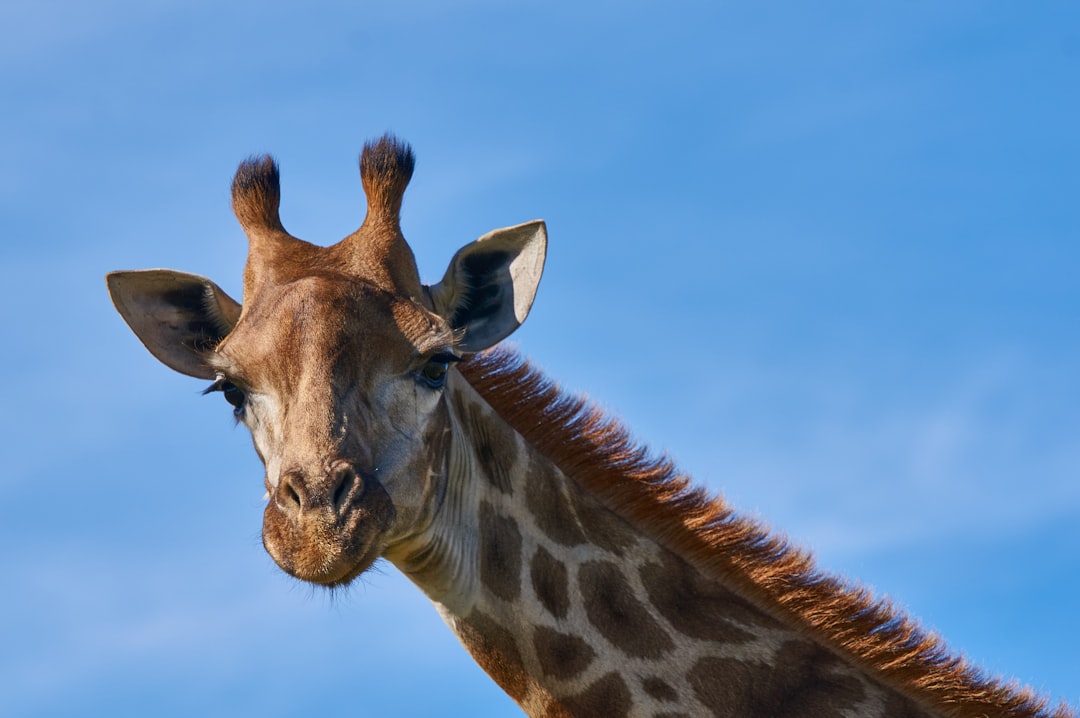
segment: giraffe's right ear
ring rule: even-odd
[[[198,378],[213,379],[216,372],[205,362],[205,356],[232,330],[239,318],[241,306],[214,283],[201,276],[168,270],[113,271],[106,276],[109,293],[117,310],[146,348],[163,363],[178,372]]]
[[[453,258],[442,280],[429,288],[433,309],[462,335],[456,346],[461,352],[472,353],[489,348],[513,332],[525,319],[529,312],[539,284],[546,256],[546,228],[543,221],[536,221],[492,231],[460,249]]]

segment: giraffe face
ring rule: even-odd
[[[250,242],[242,307],[207,278],[168,270],[113,272],[106,278],[115,307],[153,355],[180,373],[211,380],[252,434],[255,447],[266,468],[267,505],[263,528],[264,546],[282,568],[300,579],[331,586],[346,584],[365,570],[385,551],[423,531],[438,510],[448,450],[447,381],[453,382],[452,363],[463,355],[484,350],[511,334],[528,316],[546,255],[546,229],[540,220],[490,232],[456,252],[441,282],[421,286],[412,253],[401,234],[398,211],[414,165],[410,147],[389,136],[365,147],[359,164],[369,210],[361,228],[336,244],[322,248],[287,234],[278,215],[280,192],[277,165],[268,157],[242,162],[233,184],[233,208]]]
[[[442,318],[413,302],[351,277],[314,276],[260,289],[257,299],[207,361],[216,369],[215,387],[223,390],[238,419],[250,429],[257,452],[265,464],[267,499],[262,534],[265,547],[281,568],[300,579],[331,586],[349,582],[369,567],[390,543],[424,528],[445,472],[445,436],[449,426],[443,386],[454,359],[453,332]]]

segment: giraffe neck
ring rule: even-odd
[[[425,592],[476,660],[529,715],[783,715],[786,706],[800,716],[811,706],[831,715],[917,715],[914,706],[731,589],[705,577],[691,565],[594,498],[505,423],[464,380],[454,387],[447,480],[439,511],[423,535],[387,556]]]

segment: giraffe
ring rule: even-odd
[[[297,579],[328,587],[345,586],[382,558],[393,564],[424,592],[470,654],[527,715],[555,718],[593,716],[888,716],[1075,716],[1026,689],[983,674],[890,604],[849,582],[816,569],[809,555],[697,487],[666,459],[657,459],[631,440],[619,422],[557,386],[516,352],[496,346],[524,321],[533,303],[546,256],[546,226],[538,220],[490,232],[458,250],[440,282],[424,285],[400,228],[401,202],[415,165],[412,149],[390,134],[364,146],[359,166],[368,211],[360,228],[331,247],[314,245],[291,236],[281,224],[278,165],[267,155],[242,162],[232,185],[233,210],[249,241],[241,305],[208,278],[169,270],[119,271],[106,276],[114,306],[148,350],[171,369],[212,382],[205,393],[221,392],[239,422],[247,426],[266,471],[263,543],[276,564]]]

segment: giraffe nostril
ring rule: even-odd
[[[358,482],[358,478],[354,469],[349,464],[339,464],[332,470],[331,477],[334,483],[334,487],[332,495],[332,502],[335,512],[339,514],[341,513],[351,494]]]
[[[288,472],[281,475],[278,486],[275,493],[276,503],[279,509],[284,513],[293,517],[297,516],[305,507],[305,503],[302,493],[302,477],[293,472]]]

